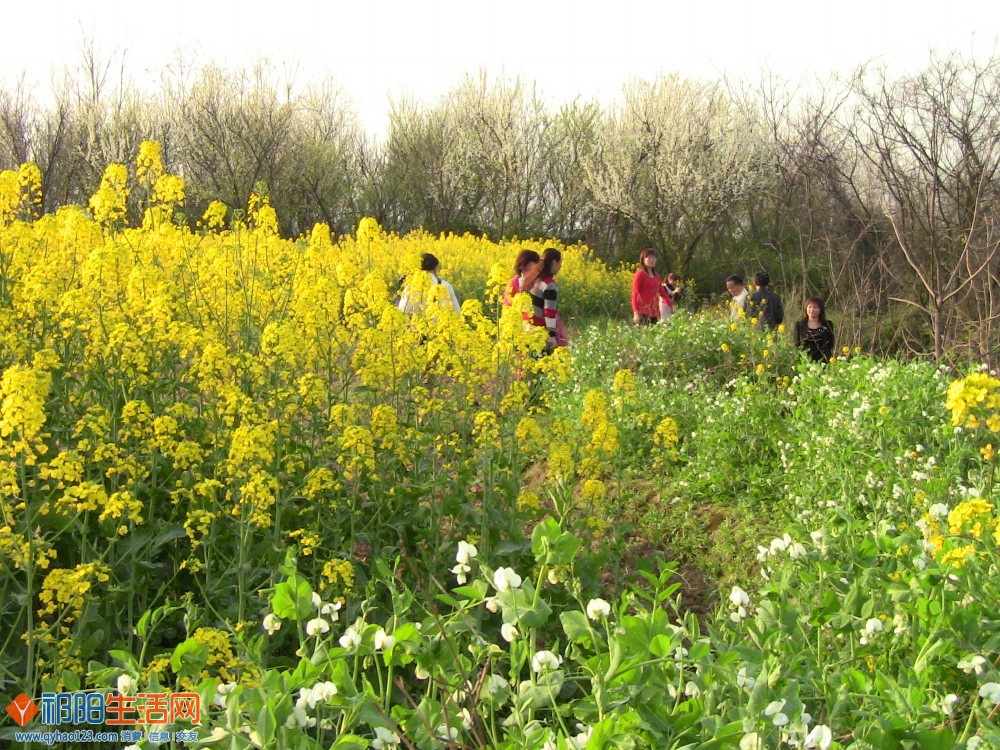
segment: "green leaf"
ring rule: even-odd
[[[567,638],[571,641],[582,642],[590,639],[591,633],[589,625],[585,615],[581,612],[577,610],[572,610],[560,614],[559,618]]]
[[[512,588],[498,594],[497,598],[501,603],[504,623],[518,624],[524,627],[540,627],[546,623],[552,611],[548,604],[541,597],[535,604],[534,599],[535,589],[529,581],[525,581],[521,588]]]
[[[268,747],[272,746],[277,727],[277,720],[272,706],[267,702],[260,710],[257,717],[257,729],[258,735],[264,747]]]
[[[141,638],[145,639],[147,634],[149,624],[153,614],[153,610],[147,610],[141,617],[136,627],[136,632]]]
[[[280,583],[275,587],[275,592],[271,601],[272,610],[277,617],[298,622],[309,619],[313,611],[311,586],[305,579],[296,574],[287,580]]]
[[[204,667],[209,654],[209,644],[199,643],[191,637],[176,646],[171,656],[171,667],[178,676],[191,676],[200,672]]]
[[[532,551],[538,565],[568,565],[572,562],[580,545],[580,540],[569,532],[563,532],[556,521],[550,517],[536,526],[532,534]]]
[[[78,675],[68,670],[63,670],[62,675],[62,682],[64,686],[64,690],[70,692],[75,692],[80,690],[80,679]]]
[[[367,750],[371,744],[369,740],[353,734],[343,734],[338,737],[331,747],[331,750]]]
[[[136,674],[141,670],[137,660],[130,652],[122,650],[110,650],[109,655],[118,661],[127,669]]]
[[[561,669],[550,672],[537,676],[535,683],[524,681],[520,683],[517,693],[517,704],[520,709],[533,708],[540,708],[554,706],[564,681],[564,673]]]

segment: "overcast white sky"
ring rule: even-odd
[[[518,76],[538,84],[541,93],[553,102],[569,101],[577,95],[611,101],[630,77],[652,78],[662,71],[702,78],[729,76],[758,78],[764,69],[797,80],[849,71],[872,59],[900,73],[925,67],[932,50],[986,58],[994,52],[1000,32],[1000,3],[995,0],[849,0],[573,0],[351,0],[280,0],[263,4],[225,0],[177,0],[146,4],[116,0],[38,0],[5,4],[2,15],[6,29],[0,47],[0,78],[9,80],[22,70],[45,85],[52,69],[79,61],[83,39],[92,39],[99,53],[109,55],[126,49],[129,74],[139,82],[159,80],[159,69],[179,53],[198,62],[240,67],[263,57],[278,65],[296,66],[300,83],[330,73],[353,102],[365,127],[374,134],[383,131],[390,97],[412,96],[430,102],[458,83],[464,75],[485,68],[491,75]]]

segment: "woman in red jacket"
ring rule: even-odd
[[[656,251],[648,247],[640,252],[639,267],[633,278],[631,301],[634,323],[640,325],[656,324],[660,318],[660,298],[663,293],[660,278],[654,271],[657,261]]]

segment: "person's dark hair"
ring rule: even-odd
[[[540,261],[541,259],[538,253],[533,250],[525,249],[520,252],[515,261],[514,268],[514,274],[520,276],[529,265]]]
[[[669,272],[666,277],[667,283],[674,283],[679,280],[678,275],[674,272]]]
[[[639,261],[639,268],[645,272],[650,273],[645,264],[645,261],[649,256],[658,257],[656,250],[652,248],[645,248],[640,252]]]
[[[423,253],[421,260],[421,271],[434,272],[441,266],[439,260],[431,253]]]
[[[740,286],[744,286],[744,282],[743,277],[739,275],[734,274],[727,277],[726,281],[727,283],[731,282]]]
[[[552,267],[554,263],[561,261],[562,258],[561,253],[558,249],[552,248],[548,248],[543,251],[541,258],[543,263],[541,274],[540,274],[542,278],[549,278],[552,274]]]
[[[823,299],[818,297],[807,297],[803,305],[803,311],[807,308],[809,304],[814,304],[820,308],[819,317],[820,321],[827,325],[828,322],[825,313],[825,304]],[[802,318],[803,322],[808,320],[808,316],[807,314]]]
[[[756,286],[762,287],[766,287],[770,285],[771,281],[768,273],[764,271],[760,271],[755,274],[754,278],[754,282]]]

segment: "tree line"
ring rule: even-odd
[[[883,68],[862,67],[848,76],[806,86],[772,78],[751,84],[693,80],[670,74],[625,84],[617,105],[580,100],[548,105],[530,82],[471,75],[435,102],[393,101],[384,139],[364,132],[350,103],[332,78],[301,85],[264,63],[237,71],[179,61],[166,67],[152,94],[131,83],[122,59],[103,60],[87,47],[77,68],[62,74],[43,103],[23,76],[0,89],[0,169],[33,160],[42,171],[44,211],[69,203],[85,204],[109,162],[132,162],[142,140],[159,140],[168,169],[186,178],[188,219],[194,222],[212,199],[244,208],[251,193],[263,183],[287,234],[293,236],[322,221],[335,233],[350,233],[362,216],[373,216],[388,230],[466,231],[500,237],[553,237],[587,244],[608,261],[632,260],[644,246],[655,247],[670,269],[701,280],[702,291],[720,292],[727,273],[766,269],[792,303],[808,295],[824,296],[851,342],[873,350],[995,362],[1000,351],[1000,243],[997,169],[1000,164],[1000,62],[934,54],[921,72],[893,77]]]

